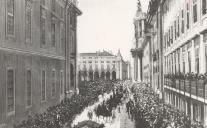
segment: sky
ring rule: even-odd
[[[132,48],[134,40],[134,30],[133,19],[136,13],[137,5],[137,0],[79,0],[78,8],[82,11],[82,15],[78,17],[78,31],[77,35],[78,43],[78,52],[91,52],[102,51],[103,49],[108,51],[112,51],[112,53],[117,54],[118,50],[120,49],[122,55],[125,60],[130,60],[131,56],[130,49]],[[148,0],[141,0],[142,10],[146,13],[148,6]]]

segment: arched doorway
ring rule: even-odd
[[[103,70],[101,73],[101,79],[105,79],[105,72]]]
[[[106,80],[110,80],[110,72],[108,70],[106,73]]]
[[[73,64],[70,64],[70,83],[71,87],[74,87],[75,82],[74,84],[75,81],[74,80],[75,76],[74,78],[75,74],[74,73],[74,68]]]
[[[89,71],[89,80],[92,81],[93,81],[93,71]]]
[[[99,79],[99,75],[98,71],[95,71],[94,76],[94,80],[95,80]]]
[[[112,73],[112,80],[116,80],[116,72],[114,70]]]

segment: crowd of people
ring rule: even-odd
[[[55,106],[50,107],[43,113],[30,116],[29,116],[27,120],[23,121],[19,124],[14,126],[14,128],[62,128],[67,125],[70,126],[76,115],[80,114],[84,109],[90,105],[95,103],[98,99],[99,95],[105,92],[111,92],[117,82],[115,81],[105,81],[99,80],[101,81],[91,82],[85,82],[80,84],[79,87],[80,91],[79,95],[76,94],[69,98],[64,99],[61,103]]]
[[[105,119],[111,120],[115,118],[115,115],[114,110],[121,104],[123,96],[123,90],[121,85],[119,89],[118,87],[115,91],[114,89],[113,92],[109,99],[105,101],[104,101],[95,108],[94,111],[97,117],[99,118],[101,116]]]
[[[181,112],[175,108],[171,107],[171,106],[166,104],[159,99],[159,98],[151,88],[147,85],[140,84],[136,84],[132,89],[132,90],[134,93],[134,98],[135,104],[131,113],[131,114],[134,118],[136,123],[136,127],[147,128],[202,128],[204,127],[200,124],[193,124],[190,122],[190,118],[187,116],[182,112]]]

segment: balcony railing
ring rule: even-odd
[[[207,99],[207,75],[196,75],[194,74],[180,75],[169,74],[164,76],[164,82],[165,86],[167,86],[176,89],[185,93],[190,93],[188,94],[192,95],[206,99]]]

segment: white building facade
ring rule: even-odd
[[[84,81],[84,80],[88,81],[100,79],[109,80],[115,80],[117,79],[122,80],[129,79],[129,68],[130,64],[129,63],[124,61],[120,52],[120,50],[117,55],[113,55],[112,53],[105,51],[100,52],[99,50],[99,52],[89,53],[80,53],[79,56],[78,63],[79,77],[79,81]]]
[[[162,22],[163,28],[163,53],[164,73],[166,76],[164,90],[165,88],[165,102],[173,105],[179,109],[183,111],[191,117],[192,121],[199,122],[207,126],[207,96],[205,88],[206,84],[205,80],[197,77],[192,77],[192,79],[187,79],[185,76],[182,81],[181,77],[189,73],[193,73],[199,75],[206,73],[207,69],[207,6],[207,0],[167,0],[161,3],[163,6]],[[174,77],[174,86],[173,86],[167,82],[167,78],[169,78],[169,76]],[[182,74],[179,78],[178,74]],[[201,81],[203,83],[198,83]]]

